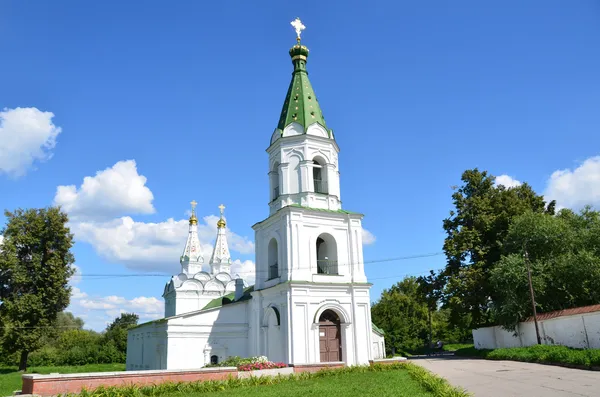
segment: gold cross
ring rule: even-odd
[[[294,28],[296,32],[297,36],[297,40],[300,41],[300,37],[302,32],[305,28],[305,26],[304,26],[299,18],[296,18],[295,20],[291,22],[291,24]]]
[[[191,201],[192,211],[194,211],[196,207],[197,203],[194,199],[193,201]]]
[[[221,203],[219,207],[218,207],[220,210],[221,215],[223,215],[224,210],[226,207],[222,204]]]

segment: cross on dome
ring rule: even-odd
[[[194,200],[190,202],[192,208],[191,213],[191,215],[189,221],[190,225],[196,225],[197,223],[197,218],[195,213],[195,209],[197,204],[198,203]]]
[[[225,207],[222,203],[218,207],[220,211],[220,218],[218,222],[217,223],[218,228],[224,228],[226,225],[226,223],[223,217],[223,215]]]

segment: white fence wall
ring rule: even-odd
[[[560,317],[538,321],[540,335],[543,344],[552,345],[562,345],[577,348],[600,348],[600,312],[589,313]],[[499,326],[480,328],[472,331],[475,348],[480,349],[491,349],[511,347],[523,347],[537,344],[534,322],[522,322],[517,325],[517,335],[510,331],[506,331]]]

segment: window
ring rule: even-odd
[[[334,238],[330,235],[325,233],[319,236],[316,241],[317,265],[317,274],[338,275],[337,245]]]
[[[269,172],[270,179],[270,183],[272,190],[271,201],[275,200],[279,197],[280,193],[279,180],[279,164],[280,163],[276,162],[273,167],[270,173]]]
[[[268,280],[273,279],[279,277],[278,258],[278,246],[276,238],[272,238],[269,243],[268,248]]]
[[[217,355],[212,355],[210,358],[210,363],[213,365],[219,364],[218,363],[219,360]]]
[[[315,158],[313,161],[313,174],[314,192],[324,194],[328,194],[328,189],[326,177],[326,172],[324,168],[325,161],[319,158]]]

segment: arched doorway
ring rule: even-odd
[[[325,310],[319,318],[319,333],[320,355],[320,362],[337,362],[342,361],[341,332],[340,318],[333,310]]]

